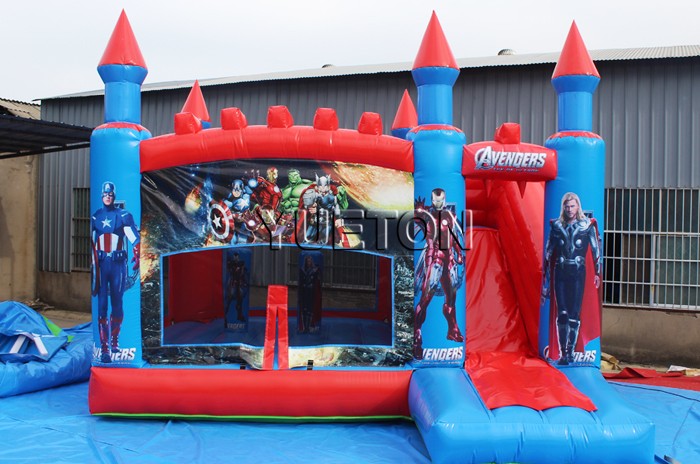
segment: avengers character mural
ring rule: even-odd
[[[293,213],[298,210],[302,193],[314,182],[310,180],[302,178],[300,171],[296,168],[292,168],[287,171],[288,184],[282,189],[282,199],[281,210],[283,214]]]
[[[342,210],[347,209],[349,204],[346,187],[333,181],[330,174],[315,175],[316,182],[302,178],[299,168],[288,168],[288,184],[281,190],[277,184],[279,170],[273,166],[267,169],[264,177],[257,173],[245,172],[231,182],[231,189],[227,197],[221,200],[212,199],[209,203],[207,218],[210,233],[215,240],[226,243],[241,244],[272,242],[279,244],[284,243],[335,245],[347,248],[351,247],[350,240],[346,237],[342,219]]]
[[[231,181],[229,194],[222,200],[217,201],[210,199],[207,213],[208,229],[215,239],[235,244],[248,242],[252,228],[258,223],[251,209],[251,196],[258,183],[256,179],[244,179],[238,178]]]
[[[425,205],[425,200],[419,197],[415,202],[415,221],[418,228],[425,238],[425,247],[419,259],[416,276],[416,290],[419,301],[415,308],[414,337],[414,359],[423,360],[423,347],[422,326],[426,319],[428,306],[436,295],[444,296],[442,311],[447,323],[447,340],[462,343],[464,338],[457,323],[455,303],[457,289],[461,286],[464,279],[464,258],[460,241],[462,230],[455,216],[454,208],[446,203],[446,192],[441,188],[434,188],[431,193],[431,205]]]
[[[120,352],[118,340],[124,316],[123,305],[123,295],[126,289],[132,286],[136,279],[135,274],[132,278],[128,272],[128,243],[133,244],[132,271],[139,270],[140,235],[131,213],[118,206],[116,199],[116,187],[113,182],[107,181],[102,184],[101,198],[103,206],[95,211],[91,217],[91,234],[93,258],[93,276],[92,295],[98,297],[98,328],[100,344],[100,362],[111,363],[111,355]]]
[[[183,347],[165,343],[164,312],[168,306],[163,265],[169,255],[225,247],[220,269],[225,276],[221,284],[222,299],[230,298],[227,317],[228,331],[238,331],[238,324],[247,326],[240,331],[254,332],[245,311],[252,292],[236,277],[245,274],[252,284],[253,255],[248,262],[245,254],[256,246],[278,245],[303,248],[301,253],[319,253],[321,248],[340,247],[358,251],[361,246],[391,260],[386,272],[391,272],[394,316],[385,322],[391,326],[391,343],[376,345],[307,345],[290,347],[290,366],[305,366],[310,358],[315,365],[332,366],[361,365],[400,365],[412,360],[414,301],[414,252],[403,243],[392,227],[398,224],[397,212],[410,226],[414,208],[414,180],[411,172],[361,164],[307,159],[235,159],[173,167],[143,173],[141,181],[142,224],[143,234],[141,273],[143,360],[157,365],[183,361],[202,364],[212,359],[229,363],[241,363],[260,368],[263,361],[263,346],[233,342],[221,342]],[[298,335],[312,342],[323,336],[320,299],[322,260],[301,258],[295,269],[301,273],[299,298],[304,311],[298,312],[297,328],[308,332]],[[303,230],[306,238],[302,239],[296,230],[301,216],[307,216],[307,226],[316,230]],[[246,272],[232,259],[235,252],[245,264]],[[244,322],[238,320],[241,306]]]
[[[579,332],[581,328],[582,310],[583,306],[600,311],[600,299],[597,292],[586,291],[591,274],[595,290],[599,289],[602,275],[602,257],[600,240],[596,220],[585,216],[579,197],[575,193],[569,192],[562,197],[560,215],[557,219],[550,221],[551,228],[545,250],[544,275],[542,294],[543,301],[551,297],[552,314],[556,316],[556,335],[559,347],[550,347],[549,359],[558,360],[557,365],[567,365],[585,358],[576,359],[575,352],[583,352],[583,344],[589,340],[579,341]]]
[[[320,244],[337,244],[344,248],[350,248],[350,244],[344,231],[341,208],[346,209],[348,205],[345,189],[332,184],[331,174],[320,176],[316,175],[316,182],[308,186],[301,194],[298,211],[296,227],[296,239],[299,244],[315,243]]]
[[[282,195],[281,191],[277,185],[278,173],[278,169],[275,167],[268,167],[265,178],[258,175],[256,179],[256,185],[251,196],[256,203],[257,207],[270,210],[277,211]]]
[[[298,291],[298,308],[297,327],[299,333],[318,333],[320,329],[322,312],[322,263],[323,257],[320,252],[304,252],[300,253],[299,268]]]
[[[245,331],[247,328],[247,320],[248,300],[250,277],[249,271],[250,263],[250,250],[227,249],[225,255],[224,284],[225,327],[237,331]]]

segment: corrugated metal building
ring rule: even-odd
[[[700,46],[686,46],[596,51],[590,52],[603,79],[594,97],[594,131],[601,135],[607,143],[606,304],[612,306],[700,311],[700,197]],[[364,110],[381,113],[388,134],[404,88],[416,99],[415,88],[410,74],[411,62],[378,66],[330,67],[314,70],[199,81],[215,127],[218,123],[220,109],[233,106],[241,108],[251,124],[265,124],[269,105],[287,105],[297,124],[311,125],[316,107],[336,108],[341,127],[354,128]],[[531,55],[509,55],[457,60],[462,72],[454,88],[454,125],[464,130],[469,142],[492,139],[495,128],[506,120],[521,123],[523,141],[541,144],[556,131],[556,95],[549,81],[559,53]],[[87,191],[89,184],[89,158],[88,149],[43,156],[41,174],[39,248],[39,295],[45,294],[41,285],[57,285],[47,274],[86,270],[89,265]],[[143,123],[155,136],[173,131],[173,115],[181,109],[193,82],[189,81],[144,85],[142,99]],[[102,91],[95,91],[42,100],[42,119],[89,126],[102,124]]]

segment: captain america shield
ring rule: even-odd
[[[228,206],[222,201],[220,202],[212,202],[209,207],[208,212],[208,218],[209,228],[213,236],[219,241],[228,242],[233,238],[235,225],[233,214]]]
[[[94,242],[91,242],[92,257],[91,274],[91,291],[93,296],[98,295],[100,288],[100,273],[98,257],[97,250],[95,246]]]

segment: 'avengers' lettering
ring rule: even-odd
[[[93,357],[100,358],[102,362],[108,362],[103,359],[107,356],[110,356],[110,361],[131,361],[135,360],[136,356],[136,348],[126,348],[120,349],[116,351],[112,350],[111,352],[103,352],[101,348],[95,347],[93,351]]]
[[[516,152],[494,151],[492,147],[488,146],[477,151],[474,156],[475,164],[475,169],[480,170],[487,170],[495,168],[533,168],[538,169],[544,167],[547,157],[546,153],[530,153]]]
[[[458,360],[462,358],[463,354],[463,347],[458,347],[456,348],[426,349],[423,350],[423,359],[427,361],[437,360],[441,361],[454,360]]]

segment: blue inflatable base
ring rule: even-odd
[[[652,463],[654,459],[654,425],[649,419],[631,409],[603,378],[596,368],[568,368],[565,372],[574,385],[594,402],[599,410],[590,412],[570,407],[559,407],[538,411],[526,407],[512,406],[489,410],[482,402],[464,369],[420,369],[414,373],[409,392],[409,407],[434,463],[491,463],[531,462],[541,464],[582,463]]]

